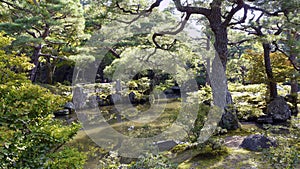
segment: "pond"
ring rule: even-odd
[[[121,147],[120,137],[115,133],[118,133],[123,136],[133,138],[145,138],[154,137],[169,129],[176,119],[181,108],[181,103],[180,99],[172,98],[155,100],[154,102],[141,105],[116,105],[99,107],[99,109],[92,109],[81,111],[80,112],[59,118],[64,119],[68,122],[78,117],[79,121],[83,124],[83,129],[79,131],[72,141],[68,143],[79,148],[82,151],[88,152],[88,160],[85,168],[96,168],[99,161],[108,151],[117,149]]]

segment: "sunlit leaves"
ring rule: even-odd
[[[247,66],[248,72],[247,70],[246,76],[247,80],[251,83],[262,83],[267,82],[267,81],[264,64],[264,58],[263,53],[256,52],[251,50],[249,50],[243,57],[247,60],[248,64]],[[290,78],[293,75],[294,69],[293,67],[286,56],[280,53],[271,53],[270,56],[274,75],[276,82],[284,82]]]
[[[53,94],[48,90],[37,85],[32,84],[27,78],[26,73],[33,66],[29,62],[29,58],[24,55],[18,55],[14,52],[9,53],[3,50],[10,43],[12,39],[3,36],[4,33],[0,33],[0,69],[1,73],[0,78],[0,150],[1,168],[41,168],[51,164],[51,168],[59,167],[61,163],[53,163],[62,156],[56,156],[55,154],[60,152],[57,148],[74,136],[81,126],[75,123],[65,127],[60,121],[53,119],[53,112],[58,110],[63,103],[67,102],[62,97]],[[85,157],[75,149],[68,149],[68,155],[63,159],[67,162],[73,164],[77,168],[81,168]]]

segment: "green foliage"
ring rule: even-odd
[[[289,143],[282,143],[277,147],[272,147],[269,149],[264,150],[264,158],[268,160],[271,164],[273,168],[278,169],[290,169],[295,168],[299,165],[299,161],[300,157],[299,148],[292,146],[291,147]]]
[[[99,163],[98,167],[101,168],[112,169],[119,168],[121,166],[120,159],[120,158],[117,153],[111,151],[110,153],[109,153],[99,161]]]
[[[129,90],[134,91],[139,94],[142,95],[148,90],[150,89],[150,79],[147,78],[147,77],[143,77],[137,80],[133,80],[129,81],[126,85],[129,89]]]
[[[25,56],[17,56],[13,54],[8,54],[4,51],[0,50],[1,56],[0,63],[1,71],[4,76],[0,80],[0,150],[1,168],[40,168],[45,167],[45,164],[49,164],[53,161],[53,166],[59,156],[54,154],[61,152],[58,148],[74,136],[81,126],[75,123],[69,126],[64,126],[61,121],[53,119],[53,112],[58,110],[65,100],[59,96],[53,94],[48,90],[37,85],[35,85],[28,81],[24,72],[30,64]],[[72,157],[85,158],[77,152],[70,149],[65,160],[75,164],[78,159]],[[8,40],[0,36],[0,44],[4,44],[2,39]],[[13,61],[8,62],[9,58]]]
[[[199,105],[199,107],[196,120],[195,120],[193,128],[191,129],[188,137],[189,141],[194,142],[196,142],[199,136],[200,132],[199,132],[203,127],[204,124],[207,119],[207,115],[209,112],[211,108],[210,103],[211,105],[212,98],[212,94],[211,87],[207,86],[204,86],[195,93],[189,97],[188,98],[190,99],[189,102],[193,103],[197,101],[198,101]]]
[[[248,70],[246,74],[246,79],[251,83],[266,83],[267,81],[264,64],[264,58],[263,53],[253,52],[255,51],[248,50],[246,54],[245,53],[243,57],[246,59],[249,66],[247,68]],[[290,63],[288,59],[284,54],[278,53],[271,53],[270,56],[273,71],[276,83],[277,82],[283,82],[290,79],[290,78],[293,74],[294,70],[293,66]]]
[[[299,118],[296,117],[292,117],[289,128],[286,128],[290,131],[288,133],[275,136],[278,146],[276,147],[272,147],[269,149],[264,150],[263,154],[263,158],[264,160],[268,160],[271,164],[273,168],[278,169],[287,169],[298,168],[300,164],[300,146],[299,139],[300,135],[299,128],[300,122]],[[281,129],[279,128],[283,128],[279,126],[269,126],[268,130]]]
[[[253,120],[260,116],[264,114],[263,110],[266,108],[267,104],[267,97],[268,93],[267,88],[265,84],[254,84],[244,85],[236,83],[229,83],[229,91],[231,92],[233,100],[235,104],[234,105],[237,109],[238,110],[237,115],[239,119],[244,120]],[[287,86],[282,86],[278,85],[281,89],[277,91],[280,96],[286,96],[289,92],[291,87]]]
[[[81,45],[82,41],[89,37],[84,32],[84,22],[83,11],[79,0],[74,0],[36,1],[20,0],[14,1],[8,0],[0,3],[1,7],[7,11],[10,15],[9,20],[3,20],[0,24],[0,29],[3,30],[11,36],[15,38],[11,46],[16,52],[24,53],[28,56],[31,56],[34,61],[34,67],[37,68],[37,66],[46,67],[46,79],[39,79],[42,81],[52,84],[53,75],[56,65],[64,60],[68,60],[68,56],[75,53],[77,47]],[[31,80],[36,80],[34,71],[31,76]],[[39,66],[38,62],[43,62]]]
[[[168,159],[168,158],[160,154],[158,155],[154,155],[149,153],[144,156],[143,156],[137,161],[130,165],[128,168],[133,169],[153,169],[151,168],[160,169],[173,169],[177,168],[177,166],[176,164],[172,164]]]
[[[206,143],[201,144],[196,148],[198,148],[200,153],[198,154],[207,157],[218,156],[225,155],[223,154],[228,154],[228,149],[222,145],[223,140],[222,139],[214,138],[210,138],[210,139],[205,142]]]
[[[86,155],[85,155],[74,148],[73,149],[69,148],[64,148],[64,149],[54,153],[50,155],[51,161],[49,159],[45,165],[46,168],[57,169],[61,169],[74,168],[78,169],[82,169],[86,159]]]
[[[196,119],[193,127],[190,131],[189,136],[188,138],[190,142],[196,142],[200,135],[200,133],[199,131],[203,128],[204,124],[207,119],[207,114],[209,113],[210,107],[209,105],[206,105],[202,103],[199,106],[198,114],[197,115],[197,119]]]
[[[9,82],[13,82],[26,81],[26,74],[24,73],[32,68],[32,64],[29,63],[29,58],[24,55],[19,55],[19,56],[14,53],[10,54],[6,54],[8,53],[3,50],[9,45],[10,45],[13,38],[8,37],[4,37],[5,32],[0,32],[0,72],[2,72],[0,76],[0,84],[3,84]]]
[[[233,84],[229,83],[229,91],[231,92],[233,100],[237,109],[238,110],[237,115],[239,119],[248,120],[252,120],[262,115],[263,115],[263,109],[266,108],[266,85],[260,84],[249,85]]]

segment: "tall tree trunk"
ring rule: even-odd
[[[270,95],[270,99],[273,99],[277,97],[278,96],[277,89],[277,85],[273,75],[271,63],[270,57],[271,45],[268,43],[263,43],[264,55],[264,60],[266,75],[267,73],[268,84]]]
[[[210,85],[209,86],[211,85],[210,82],[209,72],[211,68],[210,69],[211,62],[210,57],[209,59],[209,55],[205,60],[207,61],[205,61],[206,63],[206,71],[205,76],[206,74],[206,78],[205,82],[206,80],[206,85]],[[210,46],[211,40],[211,36],[209,35],[207,35],[206,47],[206,51],[210,51],[211,47]]]
[[[219,58],[220,58],[222,64],[225,72],[226,72],[226,68],[228,53],[228,39],[227,26],[222,24],[222,20],[221,3],[223,2],[219,1],[214,1],[212,5],[211,6],[211,15],[208,17],[210,25],[214,34],[215,39],[214,46]],[[228,104],[232,104],[231,94],[229,93],[227,83],[226,81],[226,87],[227,91],[226,92],[227,94],[226,99],[226,103]]]
[[[298,115],[297,99],[298,95],[298,82],[296,77],[292,77],[291,80],[291,94],[292,100],[291,100],[293,105],[292,114],[296,116]]]
[[[34,52],[32,56],[33,64],[34,64],[34,68],[31,70],[30,79],[32,82],[35,82],[36,78],[36,74],[38,69],[39,63],[39,59],[42,47],[40,44],[38,47],[35,47]]]
[[[210,25],[211,28],[214,34],[215,39],[214,46],[220,60],[222,64],[224,72],[226,72],[226,68],[228,53],[228,40],[227,25],[222,24],[222,14],[221,7],[222,1],[220,0],[215,0],[211,5],[211,13],[209,17],[208,17]],[[227,79],[225,83],[226,105],[225,111],[224,113],[219,124],[222,128],[225,128],[231,130],[237,129],[239,127],[238,120],[236,113],[236,110],[232,107],[233,103],[231,95],[228,89],[228,86]]]
[[[46,58],[46,72],[47,70],[46,75],[46,80],[47,84],[53,84],[53,71],[52,66],[50,62],[50,58]]]

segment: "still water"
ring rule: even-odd
[[[65,119],[67,123],[77,120],[83,124],[83,127],[77,134],[68,144],[79,148],[80,151],[84,151],[88,153],[88,160],[85,168],[96,168],[101,158],[109,151],[114,151],[122,148],[122,144],[120,135],[129,138],[146,138],[155,137],[173,127],[171,127],[178,117],[181,110],[181,103],[179,99],[162,99],[154,101],[156,102],[140,105],[121,105],[105,106],[95,109],[84,110],[70,115],[58,118]],[[168,131],[173,135],[172,131]],[[140,147],[140,145],[136,145],[136,147]],[[129,149],[134,149],[134,146]],[[169,139],[164,137],[163,139]]]

